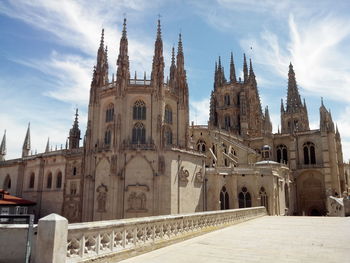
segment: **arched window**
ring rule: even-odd
[[[114,106],[113,104],[109,104],[109,105],[106,110],[106,122],[110,122],[113,121],[114,117]]]
[[[52,186],[52,173],[51,172],[47,175],[47,179],[46,186],[49,190]]]
[[[111,141],[111,131],[112,130],[108,129],[105,131],[104,144],[106,145],[110,145]]]
[[[232,155],[236,156],[237,154],[233,147],[231,147],[230,152]]]
[[[231,120],[229,115],[225,115],[224,118],[224,125],[225,129],[229,129],[231,126]]]
[[[3,189],[6,190],[11,189],[11,179],[9,174],[7,174],[3,184]]]
[[[145,120],[146,118],[146,107],[145,103],[141,100],[137,100],[134,104],[133,109],[133,119],[136,120]]]
[[[288,157],[287,148],[286,146],[282,144],[277,146],[277,162],[282,163],[283,163],[287,164],[288,162]]]
[[[75,167],[73,167],[73,176],[77,175],[77,168]]]
[[[58,172],[56,180],[56,188],[61,188],[62,186],[62,173],[60,172]]]
[[[31,173],[29,180],[29,187],[30,189],[34,188],[35,180],[35,174],[33,173]]]
[[[225,106],[229,106],[230,104],[230,98],[229,94],[225,94],[224,97],[224,102]]]
[[[251,196],[246,187],[242,187],[241,191],[238,196],[239,202],[239,208],[244,208],[253,206],[252,205],[251,200]]]
[[[173,144],[172,139],[172,131],[170,127],[167,127],[165,130],[165,134],[164,132],[165,137],[165,141],[166,145],[171,145]]]
[[[265,160],[269,160],[270,158],[271,147],[268,145],[264,145],[262,148],[261,155],[262,153],[262,158]]]
[[[261,187],[259,192],[260,200],[260,205],[265,207],[267,211],[268,209],[268,197],[267,195],[264,187]]]
[[[132,143],[135,144],[145,144],[146,140],[145,128],[143,124],[139,122],[135,124],[132,131]]]
[[[311,142],[305,142],[303,146],[304,160],[304,164],[316,164],[315,149],[315,145]]]
[[[206,143],[205,141],[200,139],[200,140],[197,141],[197,150],[202,152],[206,152]]]
[[[166,105],[165,110],[165,114],[164,119],[165,123],[170,124],[172,124],[172,110],[169,105]]]
[[[220,193],[220,209],[223,210],[229,209],[229,195],[227,191],[225,186],[223,186]]]

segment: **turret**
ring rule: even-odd
[[[25,138],[22,149],[22,157],[24,157],[28,156],[31,148],[30,131],[30,124],[29,122]]]
[[[161,36],[161,29],[160,20],[158,20],[157,35],[155,43],[155,49],[153,59],[152,67],[151,80],[154,88],[156,89],[158,96],[161,96],[162,94],[163,85],[164,81],[164,65],[163,48],[163,44]]]
[[[255,85],[256,85],[256,80],[255,75],[252,64],[252,60],[250,59],[249,75],[249,81]]]
[[[122,34],[120,41],[119,49],[119,53],[117,61],[117,71],[116,75],[117,83],[117,91],[118,95],[119,95],[123,94],[126,87],[130,78],[129,64],[128,47],[128,43],[126,25],[126,19],[124,19]]]
[[[69,136],[69,149],[77,149],[79,148],[79,144],[81,139],[80,136],[81,132],[79,128],[78,121],[78,109],[76,109],[75,118],[73,125],[74,126],[70,129]]]
[[[1,142],[0,149],[0,161],[4,161],[5,160],[6,152],[6,129],[5,131]]]
[[[332,119],[331,112],[327,110],[323,103],[323,98],[321,98],[321,105],[319,110],[320,112],[320,128],[321,132],[335,132],[334,125],[334,123]]]

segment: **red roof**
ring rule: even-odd
[[[27,206],[34,205],[37,203],[27,200],[14,196],[11,195],[6,191],[2,189],[0,189],[0,193],[4,194],[3,195],[3,199],[0,199],[0,206],[3,205],[25,205]]]

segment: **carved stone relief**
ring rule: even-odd
[[[97,211],[100,212],[106,212],[106,206],[107,194],[108,190],[107,186],[102,183],[101,184],[101,185],[97,187],[96,191],[97,193]]]
[[[202,173],[202,169],[200,169],[200,171],[196,173],[195,177],[195,181],[201,183],[204,181],[204,174]]]
[[[147,212],[146,205],[146,194],[143,192],[135,193],[137,192],[131,192],[127,200],[128,202],[128,207],[127,211],[130,212]]]
[[[184,169],[184,166],[181,166],[179,173],[179,177],[180,181],[184,182],[188,182],[189,173],[188,170]]]

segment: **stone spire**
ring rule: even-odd
[[[119,53],[117,61],[117,70],[116,77],[118,85],[117,86],[117,91],[119,95],[124,93],[124,91],[127,85],[130,78],[129,64],[128,47],[128,43],[126,25],[126,18],[124,18],[122,34],[120,41],[119,49]]]
[[[230,82],[232,83],[236,83],[236,77],[235,68],[233,56],[233,54],[231,51],[230,66]]]
[[[29,122],[25,138],[22,149],[22,157],[24,157],[28,156],[31,148],[30,131],[30,124]]]
[[[333,123],[332,116],[330,110],[327,110],[323,103],[323,98],[321,101],[321,105],[319,110],[320,112],[320,128],[321,132],[335,132],[334,125],[334,121]]]
[[[6,129],[5,131],[1,142],[0,149],[0,161],[4,161],[5,160],[6,150]]]
[[[182,37],[181,33],[179,34],[178,49],[176,61],[177,75],[177,83],[179,95],[179,102],[181,107],[189,108],[188,107],[188,88],[187,81],[186,72],[184,64],[184,57],[182,41]]]
[[[163,46],[163,42],[161,36],[161,28],[160,21],[158,18],[157,33],[155,44],[155,49],[153,59],[152,68],[151,79],[153,86],[157,91],[158,96],[161,96],[163,87],[164,79],[164,67]]]
[[[97,89],[107,84],[108,82],[108,66],[107,51],[107,47],[104,47],[104,29],[102,29],[101,36],[100,45],[97,52],[97,57],[96,64],[93,69],[93,76],[91,84],[90,95],[90,104],[95,102],[96,100]]]
[[[46,147],[45,149],[45,153],[51,152],[50,151],[50,141],[48,136]]]
[[[81,140],[80,136],[81,132],[79,128],[78,119],[78,109],[76,109],[75,118],[73,125],[74,126],[70,129],[69,136],[69,149],[78,149],[79,147],[80,140]]]
[[[244,82],[245,84],[248,80],[248,68],[246,58],[245,52],[244,54],[243,68],[243,72]]]
[[[285,112],[283,100],[281,97],[281,105],[280,109],[281,113],[284,113]]]
[[[218,64],[216,72],[216,87],[222,87],[226,82],[225,74],[224,73],[224,69],[221,64],[221,57],[219,56],[218,60]]]
[[[255,80],[255,75],[252,64],[252,60],[250,59],[249,75],[249,79],[253,79],[254,78]]]
[[[293,68],[293,66],[290,62],[289,68],[288,79],[288,85],[287,102],[286,111],[289,112],[293,112],[297,111],[297,109],[302,107],[303,106],[301,100],[296,81],[295,74]]]
[[[305,99],[303,104],[299,93],[293,68],[293,66],[290,62],[288,76],[288,86],[287,101],[285,109],[282,101],[281,106],[281,133],[291,133],[310,130],[309,125],[307,109]]]
[[[176,92],[176,70],[175,53],[175,49],[173,46],[172,48],[171,64],[170,69],[170,78],[169,83],[170,87],[173,92]]]
[[[267,105],[265,109],[264,120],[264,132],[268,134],[271,134],[272,132],[272,123],[270,118],[268,106]]]

